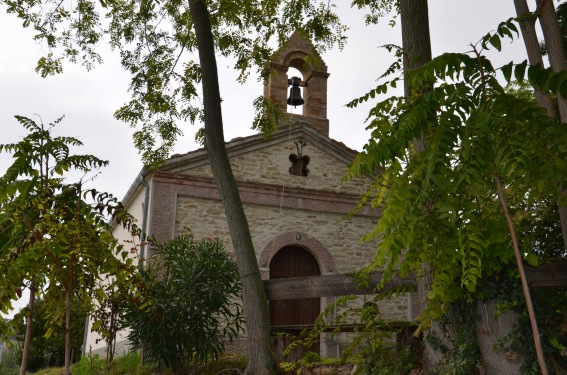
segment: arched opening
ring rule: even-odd
[[[303,81],[304,79],[303,74],[297,69],[293,67],[289,67],[287,74],[288,79],[291,79],[293,77],[298,77]],[[295,106],[287,105],[287,112],[290,113],[301,115],[303,115],[303,105],[299,106]],[[304,98],[304,93],[305,95],[304,89],[303,87],[299,87],[302,98]],[[289,97],[289,95],[291,86],[289,86],[287,92]]]
[[[292,335],[298,335],[307,326],[313,325],[320,312],[320,298],[307,298],[305,299],[300,299],[280,300],[270,301],[270,323],[274,330],[288,333]],[[269,266],[271,279],[297,277],[316,276],[321,274],[319,264],[313,255],[302,247],[294,246],[286,246],[277,252],[272,259]],[[306,350],[319,353],[319,342]]]

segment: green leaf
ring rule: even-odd
[[[103,321],[99,320],[93,323],[90,330],[95,332],[99,330],[99,329],[102,325]]]
[[[489,40],[490,44],[495,47],[498,51],[501,51],[501,40],[499,35],[495,34],[491,36]]]
[[[538,83],[538,75],[542,72],[542,68],[538,65],[530,65],[528,69],[528,78],[529,82],[532,86],[537,87]]]
[[[549,77],[553,75],[552,72],[552,71],[551,67],[540,72],[537,76],[537,83],[539,87],[546,87]]]
[[[515,66],[514,73],[515,79],[520,82],[524,82],[523,81],[525,77],[525,72],[527,65],[527,60],[524,60],[523,62]]]
[[[538,267],[539,263],[539,260],[536,254],[532,253],[528,253],[528,254],[525,258],[525,260],[529,265],[534,267]]]
[[[509,83],[511,79],[512,71],[513,67],[513,63],[511,60],[511,62],[501,67],[505,80]]]
[[[565,98],[567,98],[567,79],[563,79],[560,84],[559,91],[561,95]]]

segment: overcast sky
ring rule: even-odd
[[[63,75],[43,79],[33,71],[38,59],[47,49],[33,41],[33,31],[23,29],[19,20],[0,6],[0,143],[17,142],[26,133],[12,116],[21,115],[38,120],[37,113],[46,125],[64,114],[64,121],[57,126],[56,135],[75,136],[86,145],[78,152],[91,154],[111,162],[88,187],[112,193],[121,199],[142,167],[131,137],[134,130],[113,118],[113,112],[128,100],[129,75],[123,72],[115,53],[111,52],[105,44],[101,45],[104,63],[90,72],[66,62]],[[376,86],[376,80],[393,61],[393,57],[379,47],[385,44],[401,44],[400,27],[392,28],[383,22],[377,26],[364,26],[363,12],[344,6],[338,10],[344,22],[350,27],[347,45],[342,51],[334,50],[322,55],[330,74],[328,81],[328,117],[330,121],[330,136],[359,151],[368,139],[364,122],[369,106],[347,109],[345,104]],[[512,0],[429,0],[431,37],[434,56],[447,52],[462,52],[470,50],[469,43],[475,43],[484,35],[515,14]],[[218,61],[226,139],[253,134],[250,128],[254,113],[251,101],[263,92],[261,84],[252,76],[244,86],[235,82],[236,74],[227,59]],[[511,44],[505,42],[501,53],[492,52],[488,55],[499,66],[512,60],[519,62],[526,58],[522,42],[519,38]],[[184,136],[177,144],[175,153],[188,152],[199,147],[193,142],[196,125],[183,125]],[[11,157],[0,153],[0,174],[11,162]],[[336,1],[347,5],[351,1]]]

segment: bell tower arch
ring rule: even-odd
[[[326,65],[309,40],[296,31],[282,47],[275,53],[270,62],[271,74],[264,90],[264,96],[271,98],[275,104],[283,113],[287,112],[287,101],[289,90],[289,85],[287,73],[290,67],[297,69],[303,75],[303,95],[304,102],[302,115],[293,115],[293,123],[306,123],[312,126],[319,132],[327,136],[329,135],[329,121],[327,117],[327,79],[329,75]],[[287,113],[288,121],[291,114]]]

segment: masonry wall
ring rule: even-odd
[[[310,160],[308,165],[309,175],[305,177],[290,175],[289,170],[290,166],[289,155],[293,153],[297,155],[297,148],[294,142],[298,139],[292,139],[249,153],[244,153],[230,158],[233,173],[237,181],[254,182],[265,184],[271,184],[288,188],[303,188],[338,193],[348,193],[360,195],[369,183],[369,179],[358,179],[345,182],[341,181],[346,174],[348,168],[348,164],[331,156],[317,145],[308,142],[303,149],[303,155],[309,156]],[[182,172],[182,174],[213,178],[210,166],[207,164]]]
[[[343,220],[343,215],[300,210],[284,209],[248,204],[244,207],[248,219],[255,250],[258,258],[263,250],[270,246],[270,241],[282,233],[293,232],[305,234],[319,241],[330,253],[336,267],[331,273],[342,273],[354,271],[359,269],[371,261],[377,246],[377,242],[360,242],[360,238],[371,230],[375,224],[375,218],[355,217]],[[178,196],[176,219],[176,229],[190,228],[196,239],[211,238],[217,238],[224,242],[227,252],[233,253],[229,231],[222,202],[198,198]],[[383,318],[407,320],[407,301],[404,297],[398,300],[389,301],[382,308]],[[268,268],[270,264],[259,264],[263,268]],[[276,248],[274,252],[280,249]]]

